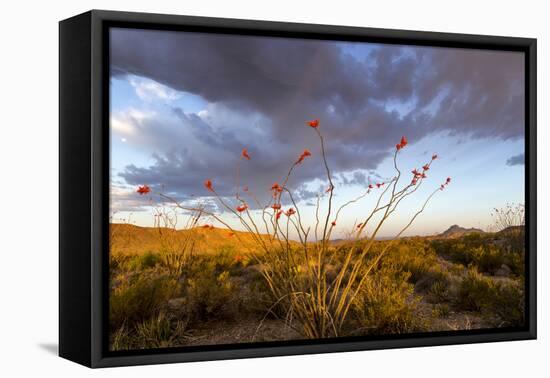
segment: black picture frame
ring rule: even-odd
[[[536,339],[536,39],[334,26],[151,14],[93,10],[62,21],[59,25],[59,128],[59,213],[59,356],[90,367],[102,367],[303,354],[518,340]],[[525,53],[525,143],[526,269],[525,326],[517,329],[495,329],[443,332],[362,338],[342,338],[306,341],[293,341],[147,350],[130,352],[109,352],[107,346],[108,271],[109,157],[109,73],[108,28],[115,26],[167,30],[203,31],[221,33],[337,40],[517,51]]]

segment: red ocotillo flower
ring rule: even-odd
[[[274,210],[278,210],[281,209],[281,204],[276,204],[278,203],[274,204],[270,207],[273,208]]]
[[[331,192],[334,188],[334,187],[335,186],[331,185],[326,189],[325,193],[327,193]]]
[[[279,219],[281,216],[283,212],[283,210],[279,210],[275,215],[275,219],[278,220],[279,220]]]
[[[292,208],[290,208],[285,212],[285,216],[286,215],[289,217],[297,212]]]
[[[412,185],[416,185],[417,183],[417,178],[416,177],[412,179],[411,184]]]
[[[321,122],[317,119],[314,120],[308,121],[307,124],[308,125],[313,128],[317,128]]]
[[[426,171],[430,169],[429,164],[426,164],[422,167],[424,171]]]
[[[378,188],[379,188],[383,185],[381,183],[377,183],[376,186]]]
[[[332,221],[331,224],[333,227],[336,226],[336,221]]]
[[[404,148],[408,143],[408,141],[406,137],[404,136],[403,135],[400,141],[401,148]]]
[[[396,144],[396,150],[399,151],[402,147],[400,143]]]
[[[248,160],[252,159],[251,158],[246,148],[243,148],[241,156],[246,159]]]
[[[298,159],[296,163],[296,164],[300,164],[306,157],[312,156],[310,151],[306,149],[305,149]]]
[[[246,204],[242,204],[238,206],[237,205],[236,209],[238,212],[242,212],[248,209],[248,205]]]
[[[151,190],[149,186],[147,185],[140,185],[137,190],[135,191],[141,195],[144,195],[151,192]]]
[[[436,160],[438,157],[438,155],[434,153],[432,156],[432,160]]]
[[[205,188],[209,191],[214,192],[213,185],[212,186],[212,181],[210,179],[206,179],[208,180],[205,180],[204,184]]]
[[[446,182],[446,184],[449,184],[451,181],[451,177],[447,177]]]
[[[413,169],[411,172],[415,177],[420,175],[419,171],[417,169]]]
[[[271,189],[273,197],[276,198],[278,194],[282,192],[283,190],[283,189],[277,182],[272,185]]]
[[[359,223],[357,226],[358,230],[359,229],[363,226],[363,223]]]
[[[373,185],[371,184],[369,184],[368,187],[369,189],[373,189]]]

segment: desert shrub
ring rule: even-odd
[[[125,323],[130,325],[156,315],[167,302],[174,293],[175,287],[175,282],[167,277],[154,274],[141,274],[135,276],[130,280],[124,282],[117,287],[111,290],[110,301],[110,324],[113,329],[118,329]]]
[[[238,298],[235,294],[237,289],[231,280],[229,271],[224,271],[218,274],[213,270],[204,270],[200,272],[196,271],[194,275],[188,279],[187,283],[185,296],[189,313],[192,318],[196,320],[205,320],[215,318],[225,318],[234,316]]]
[[[410,282],[415,283],[431,271],[432,267],[437,264],[437,257],[432,248],[428,245],[420,241],[412,240],[406,240],[400,242],[394,250],[388,255],[387,260],[400,265],[403,270],[410,272]]]
[[[514,274],[519,276],[523,275],[524,259],[524,251],[515,251],[508,248],[511,245],[503,239],[500,244],[491,239],[495,236],[486,235],[482,236],[479,234],[470,234],[458,239],[442,240],[436,240],[432,244],[437,253],[454,262],[467,266],[471,265],[476,267],[479,271],[494,274],[503,265],[508,266]]]
[[[523,324],[524,318],[524,296],[522,287],[520,282],[512,280],[504,280],[496,281],[479,273],[476,269],[470,268],[467,275],[463,280],[458,291],[457,302],[458,307],[465,310],[474,311],[478,311],[487,314],[495,314],[500,318],[496,325],[500,326],[502,325],[515,326]]]
[[[503,282],[498,285],[497,295],[493,297],[493,301],[491,303],[492,310],[499,316],[502,322],[499,326],[503,325],[506,326],[520,326],[524,324],[524,308],[525,304],[524,299],[524,294],[522,282],[508,280]]]
[[[140,255],[133,256],[126,262],[125,266],[125,270],[133,272],[138,271],[144,270],[156,267],[160,262],[160,255],[150,251]]]
[[[448,304],[444,303],[437,303],[432,310],[432,315],[433,317],[444,318],[450,315],[450,307]]]
[[[449,289],[450,283],[448,280],[436,280],[432,285],[429,292],[431,298],[435,303],[441,302],[448,301],[450,297]]]
[[[111,350],[126,350],[150,348],[163,348],[176,346],[184,344],[188,336],[186,323],[179,320],[170,320],[162,311],[157,315],[136,324],[132,327],[127,327],[125,323],[113,333],[111,341]]]
[[[386,266],[370,276],[362,290],[361,295],[358,299],[355,308],[355,316],[359,323],[359,329],[364,330],[370,334],[406,333],[421,330],[424,326],[418,317],[414,313],[417,304],[418,298],[414,296],[414,286],[406,281],[410,278],[410,273],[401,271],[393,267]]]
[[[431,266],[431,269],[425,272],[415,283],[415,287],[417,291],[428,294],[433,293],[437,295],[443,293],[443,291],[448,289],[450,283],[449,280],[449,274],[441,269],[439,265]]]
[[[480,311],[490,302],[492,293],[492,282],[489,278],[485,277],[474,268],[469,268],[467,275],[462,281],[458,291],[457,304],[462,309],[472,311]]]

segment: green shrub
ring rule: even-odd
[[[438,280],[433,283],[431,287],[429,292],[430,296],[434,302],[438,303],[439,302],[443,302],[448,301],[450,297],[449,288],[450,284],[448,280]]]
[[[140,255],[133,256],[126,264],[126,270],[133,272],[138,272],[143,270],[150,269],[155,267],[159,264],[160,260],[160,256],[153,252],[147,252]]]
[[[439,304],[436,304],[432,310],[432,315],[433,317],[444,318],[450,315],[450,308],[448,304],[442,303]]]
[[[110,299],[110,324],[113,329],[118,329],[125,323],[129,325],[149,318],[157,314],[161,308],[165,305],[173,294],[176,287],[174,281],[165,276],[156,276],[152,274],[144,274],[136,276],[132,279],[125,282],[111,290]]]
[[[204,320],[214,318],[219,318],[230,317],[234,315],[238,297],[235,295],[236,289],[230,278],[229,272],[225,271],[216,275],[215,271],[209,270],[197,272],[187,281],[185,300],[186,298],[188,310],[192,318],[198,320]]]
[[[513,280],[504,280],[496,281],[479,273],[476,269],[470,268],[467,275],[463,280],[458,291],[457,304],[459,308],[471,311],[478,311],[489,315],[494,314],[500,318],[495,325],[502,326],[502,325],[515,326],[522,325],[524,321],[524,295],[521,283]]]
[[[498,241],[492,239],[496,237],[492,234],[482,236],[479,234],[470,234],[458,239],[440,240],[433,241],[432,244],[437,254],[454,262],[467,266],[471,265],[477,267],[479,271],[493,274],[503,265],[507,265],[515,275],[520,276],[524,275],[524,249],[518,249],[512,246],[512,242],[505,238]]]
[[[161,311],[159,314],[144,321],[138,323],[132,327],[128,327],[124,324],[114,332],[112,336],[111,347],[112,350],[128,350],[137,349],[164,348],[182,345],[186,342],[188,336],[186,323],[178,320],[172,321]]]
[[[414,295],[414,286],[406,281],[410,278],[410,273],[397,270],[395,267],[386,267],[381,269],[369,278],[360,295],[355,306],[356,317],[359,323],[360,329],[366,330],[366,333],[375,334],[406,333],[421,330],[425,326],[414,313],[418,300]]]

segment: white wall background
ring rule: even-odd
[[[544,318],[548,316],[549,260],[545,255],[549,240],[543,214],[550,209],[544,189],[550,186],[550,177],[545,173],[550,151],[545,145],[550,139],[546,126],[548,119],[550,44],[549,10],[543,1],[526,0],[518,1],[441,0],[357,1],[346,0],[330,1],[267,0],[127,1],[85,0],[69,2],[25,1],[3,2],[0,41],[0,95],[1,99],[0,128],[0,375],[4,377],[41,376],[82,377],[86,376],[125,377],[168,376],[271,377],[311,376],[322,377],[380,377],[447,377],[486,376],[496,377],[543,376],[549,374],[550,328]],[[57,341],[58,153],[58,74],[58,21],[93,8],[224,17],[436,31],[534,37],[538,38],[538,79],[539,245],[539,340],[531,341],[303,356],[94,370],[84,368],[56,356]]]

